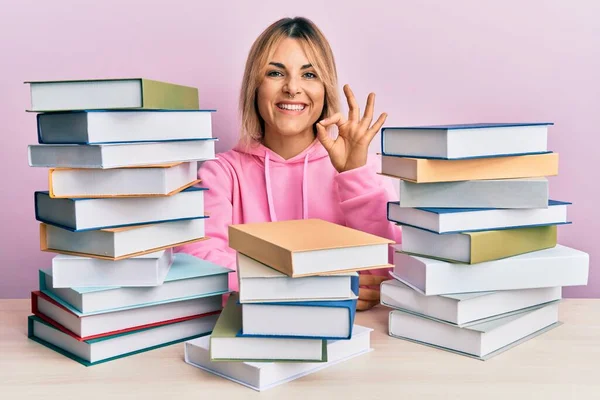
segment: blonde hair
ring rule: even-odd
[[[309,61],[313,66],[324,85],[325,93],[324,106],[319,121],[336,113],[339,109],[339,98],[337,90],[337,73],[333,53],[327,40],[322,33],[313,22],[306,18],[298,17],[280,19],[265,29],[252,45],[246,63],[241,89],[239,104],[239,110],[241,114],[241,126],[240,141],[243,145],[248,146],[261,141],[264,136],[264,121],[260,115],[257,104],[257,91],[264,78],[265,68],[280,42],[286,38],[293,38],[298,40],[304,51]],[[316,134],[316,129],[314,125],[313,130]]]

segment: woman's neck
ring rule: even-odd
[[[300,134],[289,136],[271,133],[266,130],[263,140],[263,145],[279,155],[286,160],[290,159],[301,153],[315,141],[315,134],[311,130]]]

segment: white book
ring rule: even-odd
[[[105,169],[50,169],[49,174],[49,197],[67,198],[92,197],[120,197],[165,196],[173,194],[197,182],[197,161],[144,167]]]
[[[549,194],[549,183],[547,177],[537,178],[496,179],[484,180],[473,180],[453,182],[443,182],[415,183],[404,180],[399,180],[399,198],[401,207],[457,208],[544,208],[548,206]]]
[[[47,192],[35,192],[35,204],[36,220],[74,231],[109,228],[195,218],[204,216],[204,188],[191,187],[172,196],[163,197],[119,198],[95,198],[73,199],[51,198]]]
[[[400,203],[388,202],[388,219],[394,222],[419,228],[432,232],[444,234],[451,233],[484,231],[489,230],[564,224],[568,223],[567,208],[572,203],[550,200],[546,208],[522,209],[484,209],[462,208],[404,208]]]
[[[87,315],[78,315],[70,311],[48,297],[35,296],[37,311],[43,315],[51,319],[74,334],[86,340],[94,337],[105,336],[119,332],[140,329],[150,326],[161,325],[181,319],[189,319],[193,317],[219,311],[222,307],[222,295],[215,295],[206,297],[189,299],[168,303],[158,304],[141,307]]]
[[[328,361],[323,363],[305,362],[248,362],[226,361],[210,361],[210,337],[204,337],[185,342],[185,362],[189,364],[221,377],[235,382],[258,391],[266,390],[291,381],[362,354],[371,351],[370,342],[370,333],[372,329],[354,324],[352,338],[348,340],[331,340],[327,342]]]
[[[92,144],[88,145],[72,144],[47,144],[29,145],[29,166],[36,167],[56,168],[60,167],[73,168],[98,168],[102,169],[111,168],[139,166],[189,161],[203,161],[215,158],[215,139],[201,139],[197,140],[160,142],[124,143],[112,144]]]
[[[435,295],[504,290],[511,290],[550,287],[587,285],[589,269],[589,255],[585,252],[560,245],[551,248],[493,261],[483,262],[474,266],[448,262],[422,257],[411,256],[400,252],[402,246],[396,245],[394,257],[395,266],[391,275],[427,296]]]
[[[185,253],[176,253],[173,263],[162,285],[153,287],[118,287],[114,286],[85,288],[60,288],[54,287],[52,274],[51,270],[39,270],[39,290],[75,314],[80,316],[85,314],[102,313],[121,309],[145,307],[151,304],[166,303],[188,299],[218,295],[229,291],[228,274],[233,271]]]
[[[358,276],[356,272],[350,273],[292,278],[253,259],[237,252],[237,265],[240,299],[240,303],[274,302],[283,301],[345,300],[357,298],[358,290]]]
[[[66,352],[69,357],[87,366],[114,358],[120,357],[166,345],[188,340],[210,333],[216,321],[216,315],[202,317],[127,333],[88,341],[81,341],[66,333],[59,330],[47,323],[35,317],[30,317],[30,337],[46,346],[51,345],[61,350],[60,354]]]
[[[199,218],[117,228],[81,231],[76,232],[51,225],[40,224],[42,250],[47,251],[110,259],[121,259],[147,252],[154,251],[205,238],[205,217]]]
[[[155,111],[143,110],[127,111],[104,110],[100,111],[83,111],[42,113],[37,115],[38,138],[39,144],[90,144],[178,140],[185,140],[204,139],[212,137],[211,116],[211,111],[205,110],[165,110]]]
[[[394,337],[406,339],[483,360],[488,359],[515,345],[531,338],[558,324],[558,303],[556,302],[541,307],[483,323],[462,328],[409,313],[396,310],[390,312],[389,321],[389,334]]]
[[[542,153],[547,151],[547,142],[548,126],[553,123],[501,123],[499,124],[473,124],[406,127],[386,127],[382,129],[382,150],[385,155],[424,158],[458,159],[463,158]]]
[[[157,286],[163,283],[173,262],[173,249],[168,249],[116,261],[93,258],[58,254],[52,260],[52,270],[53,284],[55,288],[108,286],[134,287]]]
[[[260,336],[293,337],[339,339],[346,339],[350,337],[354,320],[357,300],[339,301],[286,302],[282,303],[248,303],[242,304],[242,335],[247,336]]]
[[[426,296],[399,281],[393,279],[382,282],[380,299],[382,305],[453,324],[459,327],[469,326],[480,322],[485,319],[498,318],[507,314],[523,310],[561,299],[561,288],[557,287],[496,291],[453,294],[434,296]]]

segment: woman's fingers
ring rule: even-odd
[[[324,119],[319,122],[322,126],[326,128],[334,124],[338,126],[339,127],[345,123],[346,121],[342,114],[338,112],[329,117]]]
[[[364,311],[369,309],[373,307],[379,303],[378,301],[368,301],[360,300],[360,298],[357,302],[357,310],[360,311]]]
[[[317,132],[317,136],[319,140],[325,149],[329,152],[332,147],[333,147],[335,140],[330,137],[328,132],[324,126],[320,123],[316,123]]]
[[[364,288],[360,288],[359,291],[359,299],[369,301],[379,301],[380,299],[380,292],[381,291],[372,289]]]
[[[385,122],[385,121],[387,117],[387,113],[382,113],[372,127],[367,130],[366,135],[369,141],[370,142],[373,138],[379,131]]]
[[[359,277],[359,285],[362,286],[378,286],[384,281],[390,279],[390,278],[386,276],[382,276],[365,274],[360,274]]]
[[[344,93],[346,97],[349,107],[348,121],[358,122],[360,118],[360,110],[358,104],[354,95],[348,84],[346,84],[343,88]]]
[[[363,129],[368,129],[368,128],[371,124],[373,117],[374,107],[375,97],[375,93],[370,93],[368,96],[366,106],[365,113],[362,120],[360,122],[361,127],[365,128]]]

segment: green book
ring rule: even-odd
[[[24,82],[30,85],[31,95],[31,111],[37,112],[87,110],[117,110],[121,109],[136,110],[199,110],[198,88],[141,78],[121,79],[66,80],[56,81],[32,81]]]
[[[211,361],[280,362],[327,362],[327,341],[323,339],[312,339],[249,337],[239,337],[242,326],[242,314],[239,302],[239,294],[235,292],[230,295],[226,305],[219,317],[210,338],[210,355]]]
[[[444,261],[473,264],[505,258],[540,250],[551,248],[557,246],[557,225],[535,227],[445,234],[438,234],[421,229],[407,226],[403,226],[402,252],[412,255],[427,257]]]

